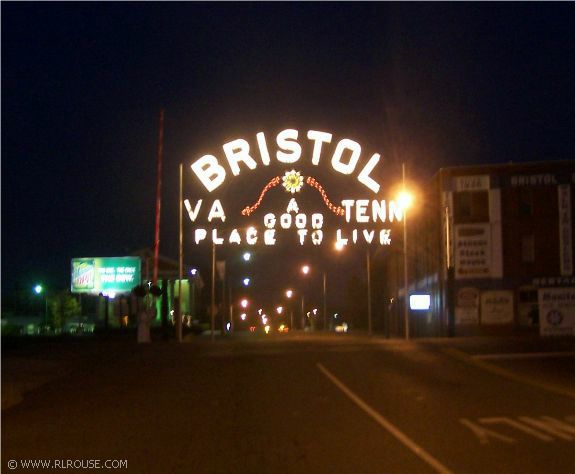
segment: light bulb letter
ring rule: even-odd
[[[370,159],[361,171],[358,176],[358,181],[366,186],[375,193],[379,193],[380,186],[377,182],[372,179],[369,175],[373,170],[378,163],[380,159],[380,155],[376,153]]]
[[[218,231],[217,229],[213,229],[212,232],[212,240],[215,245],[222,245],[224,241],[224,239],[220,237],[218,237]]]
[[[279,162],[288,164],[297,162],[301,156],[301,152],[302,150],[300,145],[297,141],[298,135],[298,131],[293,129],[287,129],[280,132],[277,136],[277,144],[280,150],[278,150],[276,155]]]
[[[219,199],[216,199],[213,203],[208,216],[208,221],[211,222],[213,218],[214,219],[221,219],[222,222],[225,222],[226,218],[222,205]]]
[[[313,230],[314,229],[321,229],[323,225],[323,215],[319,213],[313,213],[312,216],[311,221]]]
[[[183,201],[191,221],[195,222],[202,204],[202,199],[198,200],[193,210],[188,198]]]
[[[331,143],[332,134],[325,132],[317,131],[313,130],[309,130],[307,134],[307,138],[314,141],[313,153],[312,154],[312,164],[318,166],[321,156],[322,147],[323,143]]]
[[[260,132],[256,134],[257,141],[260,153],[262,163],[267,167],[270,163],[270,157],[269,152],[267,147],[267,143],[265,138],[265,134],[262,132]]]
[[[345,210],[345,214],[346,222],[350,222],[351,214],[351,209],[354,205],[355,201],[354,200],[346,199],[347,200],[342,200],[342,206],[343,206]]]
[[[273,213],[269,213],[264,216],[264,226],[269,229],[273,229],[275,227],[276,221],[275,215]]]
[[[355,141],[348,139],[342,139],[337,145],[331,161],[333,169],[343,174],[350,175],[354,170],[360,157],[361,151],[361,146]],[[351,152],[351,154],[347,163],[342,162],[343,153],[347,150]]]
[[[403,210],[401,206],[393,200],[392,200],[390,201],[389,202],[389,222],[393,222],[395,218],[398,222],[403,220]]]
[[[257,166],[256,162],[249,154],[249,143],[243,139],[237,139],[223,145],[223,149],[234,177],[240,174],[239,162],[243,162],[247,165],[249,169],[254,170]]]
[[[348,239],[342,237],[342,233],[341,229],[337,229],[336,236],[336,246],[338,247],[342,247],[348,244]]]
[[[194,239],[196,244],[198,244],[207,237],[207,231],[204,229],[203,229],[199,228],[201,229],[196,229],[194,232]]]
[[[299,208],[295,198],[291,198],[288,204],[286,211],[287,213],[292,212],[298,213],[299,212]]]
[[[249,227],[246,232],[246,241],[248,245],[255,245],[257,242],[257,230],[253,227]]]
[[[196,175],[207,190],[211,192],[221,185],[224,182],[226,175],[225,169],[220,165],[216,157],[212,155],[204,155],[194,162],[191,166],[192,170]]]
[[[241,238],[239,233],[237,229],[233,229],[232,232],[231,232],[228,240],[230,244],[241,244]]]
[[[378,220],[382,222],[386,222],[386,201],[384,200],[378,201],[373,199],[372,204],[372,218],[373,222],[377,222]]]
[[[356,222],[361,223],[365,223],[369,222],[369,217],[367,214],[367,209],[370,201],[361,199],[362,200],[357,200],[355,204],[356,214]]]
[[[275,229],[268,229],[264,231],[264,244],[267,245],[275,245],[276,241],[275,236]]]

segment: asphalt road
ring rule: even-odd
[[[28,460],[47,460],[69,467],[114,461],[115,470],[139,473],[482,473],[575,473],[575,340],[545,341],[515,339],[391,341],[341,335],[293,334],[211,342],[195,338],[184,344],[160,342],[142,346],[126,342],[74,347],[82,364],[27,393],[22,402],[2,412],[2,472],[39,472],[21,467]]]

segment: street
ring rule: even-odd
[[[349,335],[295,334],[249,335],[214,342],[194,336],[181,345],[171,342],[155,342],[147,346],[121,340],[96,346],[94,340],[75,346],[83,361],[66,373],[26,393],[22,401],[2,412],[2,472],[24,472],[22,460],[127,460],[127,472],[146,473],[448,473],[575,473],[575,340],[550,341],[497,338],[398,340]],[[6,468],[9,460],[18,462],[14,471]],[[4,372],[3,390],[9,376]]]

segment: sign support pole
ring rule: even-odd
[[[370,273],[371,275],[370,264],[370,252],[369,247],[367,247],[366,254],[367,281],[367,289],[368,295],[367,299],[368,307],[368,335],[371,336],[372,334],[372,315],[371,292],[371,278]]]
[[[323,274],[323,319],[324,331],[328,331],[327,322],[327,290],[326,277],[326,273],[324,269]]]
[[[153,285],[156,285],[158,276],[158,261],[159,255],[160,233],[161,196],[161,177],[162,169],[163,147],[164,123],[164,109],[160,109],[159,126],[159,131],[157,155],[157,177],[156,200],[155,232],[154,247]]]
[[[180,162],[179,169],[179,270],[178,293],[178,298],[176,312],[176,338],[178,342],[182,342],[182,290],[183,268],[183,164]]]
[[[410,336],[409,319],[409,311],[408,270],[407,245],[407,209],[404,208],[403,213],[403,248],[404,284],[404,315],[405,335],[405,339],[409,340]],[[402,175],[403,189],[405,192],[405,163],[402,163]]]
[[[215,283],[216,277],[215,279],[216,265],[216,254],[215,243],[212,243],[212,261],[211,296],[211,341],[214,342],[215,340]]]

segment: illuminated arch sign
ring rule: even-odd
[[[347,138],[335,140],[331,133],[313,130],[302,133],[294,129],[287,129],[278,133],[273,142],[262,132],[257,133],[251,143],[241,138],[225,143],[220,154],[205,154],[190,164],[195,183],[208,198],[183,201],[193,227],[192,241],[196,244],[211,242],[217,245],[229,244],[242,245],[275,245],[282,234],[293,233],[300,244],[320,245],[327,242],[340,246],[361,243],[391,245],[391,223],[402,220],[404,213],[396,201],[378,198],[381,186],[374,176],[381,157],[378,153],[363,157],[360,143]],[[251,171],[270,170],[268,178],[254,194],[251,200],[241,204],[241,209],[234,213],[234,223],[238,218],[240,223],[236,226],[225,224],[230,214],[218,191],[241,175],[246,176]],[[349,196],[341,197],[325,188],[318,178],[304,172],[303,168],[313,169],[321,166],[336,174],[340,174],[356,181],[371,198]],[[264,205],[270,193],[283,193],[285,198],[279,208],[271,210]],[[316,194],[316,208],[308,209],[310,203],[302,198],[302,189]],[[330,221],[336,220],[335,229],[327,229],[328,215]],[[302,144],[311,150],[310,156],[304,158]],[[236,196],[234,202],[226,204],[237,206]]]

